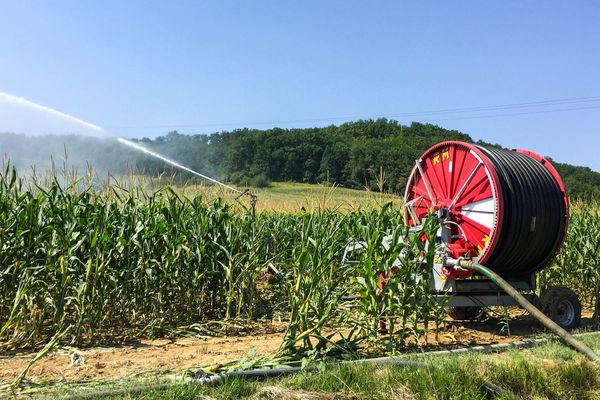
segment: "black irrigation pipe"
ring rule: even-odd
[[[491,258],[485,265],[503,276],[520,276],[534,272],[545,266],[554,255],[564,240],[568,218],[564,194],[555,178],[542,164],[531,156],[514,151],[476,146],[488,157],[498,175],[500,187],[498,196],[502,196],[504,205],[502,220],[502,228]]]
[[[554,340],[553,338],[541,338],[502,344],[484,345],[419,353],[413,353],[396,356],[381,357],[340,362],[340,364],[366,364],[383,365],[404,368],[412,367],[423,368],[432,365],[425,362],[404,359],[413,356],[420,358],[434,356],[455,355],[473,352],[492,353],[505,351],[511,349],[533,347]],[[316,372],[315,368],[287,367],[280,368],[260,369],[245,371],[235,371],[212,375],[206,374],[200,371],[196,375],[193,381],[189,383],[201,386],[215,386],[228,379],[264,380],[289,376],[302,372]],[[77,400],[144,393],[151,391],[163,391],[173,387],[174,383],[164,383],[166,384],[143,385],[126,388],[113,389],[79,394],[68,397],[68,399]],[[519,399],[516,395],[498,386],[491,382],[485,381],[483,386],[488,390],[497,394],[502,394]],[[588,332],[574,335],[579,337],[600,334],[600,332]]]
[[[173,387],[173,383],[164,383],[166,384],[143,385],[135,386],[127,388],[109,389],[100,391],[96,391],[68,396],[67,399],[72,400],[79,400],[101,398],[106,397],[121,396],[144,393],[152,391],[163,391],[167,390],[172,387]]]

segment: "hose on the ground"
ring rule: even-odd
[[[110,397],[123,396],[127,396],[155,391],[164,391],[173,387],[173,383],[166,383],[162,384],[143,385],[121,388],[103,390],[83,393],[68,396],[67,399],[72,400],[83,400]]]
[[[462,268],[474,270],[482,274],[488,278],[515,300],[521,306],[525,309],[536,319],[546,327],[557,335],[568,345],[572,347],[584,355],[593,362],[600,364],[600,356],[584,343],[576,338],[552,320],[531,303],[505,280],[497,274],[488,268],[482,265],[469,260],[458,259],[456,264]]]
[[[225,378],[243,378],[264,379],[292,375],[301,371],[310,372],[312,368],[289,367],[287,368],[264,369],[245,371],[235,371],[214,375],[209,380],[206,374],[202,380],[203,374],[198,374],[192,383],[203,385],[212,385],[221,383]],[[472,352],[499,352],[515,348],[524,348],[531,347],[550,341],[546,338],[542,338],[508,343],[476,346],[454,349],[433,351],[406,355],[425,356],[435,356],[454,355]],[[145,385],[83,393],[68,397],[69,400],[80,400],[113,396],[135,394],[151,391],[159,391],[166,390],[172,387],[173,383],[164,383],[166,384]],[[384,365],[399,367],[420,367],[428,364],[421,362],[400,359],[405,356],[388,356],[384,357],[353,360],[347,363],[362,363]],[[488,390],[494,391],[497,386],[486,380],[485,385]],[[598,335],[597,331],[578,334],[576,336]],[[497,394],[502,393],[515,398],[519,398],[508,391],[503,390]]]
[[[232,371],[227,373],[208,376],[201,374],[187,384],[197,384],[201,386],[210,386],[217,385],[227,379],[233,379],[264,380],[270,378],[277,378],[296,374],[300,372],[314,372],[315,368],[288,367],[288,368],[265,369],[244,371]],[[85,400],[93,398],[95,399],[105,397],[122,396],[142,393],[150,391],[162,391],[167,390],[174,385],[173,384],[161,384],[114,389],[81,394],[69,397],[70,400]],[[399,360],[392,357],[387,357],[386,360],[380,359],[376,359],[356,360],[368,363],[404,368],[408,367],[421,368],[433,367],[434,365],[423,362],[404,360]],[[521,399],[512,392],[497,385],[490,381],[484,380],[482,385],[485,389],[493,394],[505,396],[512,399]]]

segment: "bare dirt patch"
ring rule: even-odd
[[[36,382],[53,381],[75,381],[124,377],[151,371],[168,371],[179,372],[188,368],[216,364],[222,364],[247,357],[248,351],[256,347],[256,356],[261,356],[276,351],[281,341],[283,334],[280,326],[278,332],[220,337],[206,337],[142,340],[115,347],[92,347],[75,349],[79,355],[73,356],[73,350],[62,349],[38,361],[28,373],[28,378]],[[543,331],[531,317],[526,315],[519,316],[519,310],[509,322],[510,336],[501,318],[489,318],[483,321],[448,321],[444,329],[436,334],[432,331],[428,336],[428,344],[421,343],[427,350],[513,342],[533,337]],[[35,350],[0,354],[0,381],[6,382],[13,381],[35,355]],[[584,325],[590,318],[584,312]],[[83,365],[77,365],[83,355]]]
[[[36,381],[55,380],[73,381],[98,378],[122,377],[147,371],[166,370],[180,371],[193,366],[222,363],[247,357],[247,352],[252,348],[256,348],[258,356],[276,350],[281,340],[282,334],[265,334],[257,336],[212,337],[144,340],[120,347],[78,349],[83,356],[83,365],[74,365],[70,351],[59,351],[37,362],[28,373],[28,377]],[[36,353],[23,353],[17,355],[0,357],[0,381],[9,381],[14,379]]]

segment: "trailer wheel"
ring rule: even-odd
[[[559,325],[566,330],[569,331],[579,326],[581,321],[581,304],[576,294],[570,288],[563,286],[553,286],[548,288],[540,295],[540,308],[542,312]]]
[[[474,320],[481,316],[483,312],[483,307],[471,306],[473,307],[450,307],[447,309],[447,313],[452,319],[457,320]]]

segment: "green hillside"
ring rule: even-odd
[[[327,181],[348,188],[378,190],[382,187],[385,192],[402,193],[407,179],[416,159],[430,146],[443,140],[456,140],[474,142],[470,135],[429,124],[412,123],[409,127],[386,119],[359,121],[319,128],[293,129],[276,128],[265,130],[245,129],[216,133],[209,136],[201,135],[190,136],[172,132],[155,140],[143,139],[142,143],[152,149],[172,157],[196,170],[211,173],[235,184],[260,186],[269,181],[314,183]],[[600,199],[600,174],[588,168],[553,162],[565,181],[569,194],[572,198],[589,199]],[[147,158],[139,158],[135,166],[146,171],[165,171],[170,168],[159,161]],[[485,142],[477,142],[484,145],[493,145]]]
[[[197,171],[242,186],[266,186],[269,182],[330,183],[347,188],[402,193],[415,159],[433,144],[446,140],[474,141],[469,135],[430,124],[413,123],[409,126],[385,119],[352,122],[319,128],[289,129],[274,128],[266,130],[244,129],[220,132],[209,135],[188,135],[172,132],[154,139],[140,139],[139,143]],[[63,154],[66,143],[69,164],[86,169],[88,161],[100,171],[108,170],[116,174],[129,170],[150,175],[176,172],[183,182],[193,176],[174,169],[168,164],[125,147],[113,140],[70,136],[25,137],[21,135],[3,134],[0,138],[0,150],[11,158],[11,162],[21,168],[27,168],[32,164],[48,164],[52,153],[59,166],[61,161],[55,154]],[[553,162],[563,178],[571,198],[587,199],[600,199],[600,174],[588,168]]]

